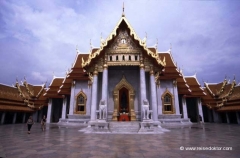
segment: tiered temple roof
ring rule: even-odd
[[[235,78],[231,83],[225,79],[223,82],[217,83],[204,83],[205,86],[204,91],[205,91],[207,95],[202,98],[203,102],[203,105],[205,105],[218,111],[240,111],[240,90],[239,85],[236,86]]]
[[[196,74],[192,76],[185,76],[185,79],[187,83],[190,87],[191,91],[191,97],[202,97],[206,95],[206,94],[198,81],[196,77]]]
[[[45,83],[41,85],[34,85],[27,83],[27,81],[25,78],[23,83],[22,81],[20,85],[18,81],[16,81],[15,87],[17,88],[18,92],[22,99],[25,104],[29,107],[35,110],[41,109],[43,106],[47,105],[47,99],[42,95],[45,93],[46,83]]]
[[[28,83],[27,84],[26,78],[22,84],[19,84],[17,80],[15,86],[10,86],[2,84],[0,84],[0,110],[15,111],[15,112],[19,111],[24,112],[32,112],[40,109],[44,106],[47,105],[47,100],[44,96],[43,98],[43,94],[45,91],[45,84],[39,85],[32,85]]]
[[[54,76],[52,81],[44,94],[44,97],[51,98],[62,98],[62,94],[61,96],[58,92],[59,88],[62,84],[64,79],[63,77],[56,77]]]

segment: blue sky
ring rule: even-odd
[[[73,0],[69,1],[63,0],[17,0],[0,0],[0,83],[9,84],[15,83],[15,79],[22,80],[25,76],[28,81],[33,84],[40,84],[46,81],[50,82],[54,73],[55,76],[64,77],[67,69],[70,69],[75,58],[76,54],[76,45],[81,53],[88,53],[90,49],[90,38],[93,46],[99,47],[101,32],[104,39],[109,35],[121,17],[123,0],[109,1],[111,0]],[[232,80],[235,73],[237,83],[240,82],[240,61],[240,1],[181,1],[147,0],[125,0],[125,14],[128,20],[140,38],[144,38],[146,31],[148,36],[147,43],[148,46],[153,46],[158,38],[158,52],[167,51],[172,43],[172,52],[174,59],[178,66],[182,68],[185,76],[189,76],[194,75],[197,71],[197,77],[200,83],[203,81],[214,82],[221,82],[226,75],[228,79]]]

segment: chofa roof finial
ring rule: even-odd
[[[122,10],[123,8],[122,17],[124,17],[125,16],[124,11],[124,1],[123,3],[123,7]]]

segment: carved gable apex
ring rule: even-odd
[[[128,30],[120,30],[118,35],[117,36],[114,40],[113,43],[110,47],[110,49],[116,50],[123,49],[137,49],[137,46],[136,45],[132,39],[129,35],[127,31]]]
[[[139,54],[142,52],[146,53],[146,55],[150,56],[150,57],[155,59],[156,63],[164,67],[166,63],[160,59],[157,53],[153,52],[149,49],[147,48],[145,39],[141,40],[137,35],[124,15],[121,18],[113,30],[110,34],[106,39],[107,40],[101,40],[101,44],[99,49],[98,50],[94,52],[90,52],[89,57],[86,61],[82,60],[82,68],[91,66],[94,62],[91,61],[104,53],[110,54],[114,53],[115,54],[119,53],[122,56],[113,56],[115,57],[108,56],[108,62],[113,62],[118,61],[122,62],[127,60],[128,62],[132,61],[130,62],[132,63],[123,63],[119,65],[137,65],[139,64]],[[114,63],[111,65],[118,65],[120,64],[118,63]],[[120,37],[128,37],[125,39]],[[139,45],[139,48],[135,47]],[[114,50],[116,51],[111,51]],[[124,55],[126,54],[127,56]],[[132,62],[134,61],[135,63]]]

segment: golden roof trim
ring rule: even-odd
[[[18,82],[18,80],[15,85],[17,87],[19,94],[22,99],[25,99],[26,98],[22,92],[22,91]]]
[[[213,97],[215,97],[215,95],[211,90],[208,85],[208,83],[204,82],[204,84],[205,86],[212,96]]]
[[[115,37],[117,34],[117,29],[118,29],[120,25],[123,20],[125,21],[127,25],[130,30],[130,36],[132,36],[135,40],[139,41],[139,45],[143,47],[143,48],[147,53],[147,54],[152,56],[152,57],[156,59],[156,60],[159,65],[166,66],[165,57],[164,57],[163,61],[159,58],[158,53],[155,53],[149,50],[146,45],[146,40],[141,40],[137,35],[134,30],[131,26],[127,20],[125,16],[122,16],[117,24],[111,33],[105,41],[103,40],[101,40],[101,44],[99,49],[93,53],[92,52],[92,48],[89,54],[89,58],[85,62],[83,58],[82,59],[82,67],[84,67],[90,64],[92,59],[93,59],[97,56],[100,55],[101,51],[107,46],[108,41],[112,40],[114,35]]]
[[[30,96],[30,97],[34,97],[34,93],[33,95],[34,92],[30,91],[30,89],[26,80],[23,82],[23,84],[26,88],[28,93]]]
[[[44,89],[46,86],[46,81],[42,86],[41,90],[39,92],[36,97],[38,98],[42,93]]]

